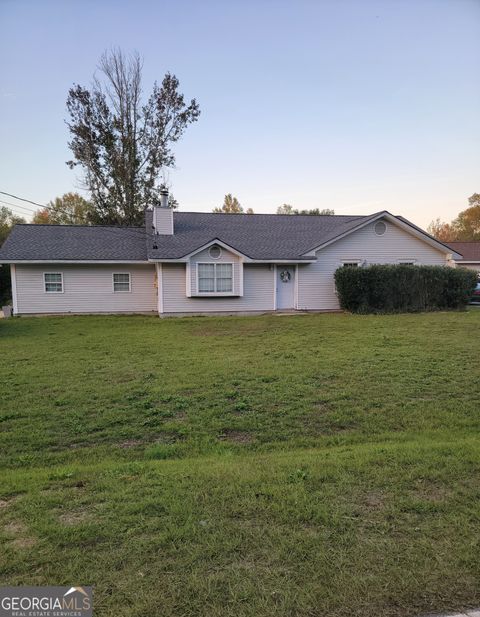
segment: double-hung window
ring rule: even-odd
[[[214,294],[233,293],[233,263],[197,263],[197,275],[198,293]]]
[[[130,273],[113,273],[113,292],[130,292]]]
[[[46,293],[63,293],[63,277],[62,273],[44,273],[44,288]]]

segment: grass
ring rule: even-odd
[[[0,420],[0,577],[3,584],[94,584],[95,614],[108,617],[173,616],[412,616],[422,613],[480,605],[479,526],[480,470],[478,340],[480,310],[456,313],[384,316],[317,315],[161,320],[151,317],[107,317],[25,318],[0,322],[1,369]]]

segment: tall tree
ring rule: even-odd
[[[226,195],[225,195],[223,204],[221,207],[217,207],[213,209],[214,214],[215,213],[240,214],[254,214],[253,209],[249,208],[245,211],[236,197],[234,197],[231,193]]]
[[[198,120],[200,110],[195,98],[187,104],[179,90],[179,80],[173,75],[167,72],[159,86],[155,81],[151,95],[145,101],[142,96],[142,62],[136,53],[127,58],[120,50],[103,53],[99,67],[99,76],[95,77],[90,89],[75,84],[69,91],[67,102],[69,118],[67,122],[71,136],[69,146],[73,154],[73,159],[67,162],[70,168],[81,167],[84,173],[84,182],[90,192],[93,208],[89,217],[92,223],[141,225],[145,207],[158,204],[160,200],[160,188],[159,179],[163,168],[174,167],[175,157],[171,146],[180,139],[189,124]]]
[[[469,207],[459,213],[457,217],[450,223],[444,223],[438,218],[430,223],[427,229],[429,233],[441,241],[445,242],[454,241],[480,241],[480,193],[475,193],[468,198]]]
[[[427,228],[427,232],[431,235],[437,239],[442,242],[447,242],[456,240],[456,234],[451,224],[444,222],[443,223],[439,217],[430,223]]]
[[[36,211],[32,219],[33,224],[60,224],[81,225],[89,224],[92,216],[92,204],[77,193],[70,192],[56,198],[48,203],[47,207]]]
[[[15,215],[9,208],[2,206],[0,209],[0,247],[1,247],[14,225],[20,223],[25,223],[25,219]],[[0,266],[0,305],[3,304],[11,299],[10,265],[4,264]]]
[[[480,194],[476,193],[468,198],[469,207],[460,213],[452,223],[456,235],[456,239],[462,241],[476,241],[480,240]]]
[[[277,208],[277,214],[298,215],[334,215],[334,209],[324,209],[320,210],[319,208],[311,209],[302,209],[304,210],[295,209],[289,204],[284,204]]]
[[[296,212],[292,205],[284,203],[283,205],[278,207],[276,213],[278,214],[294,215]]]

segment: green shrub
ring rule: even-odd
[[[354,313],[389,313],[410,312],[457,309],[464,308],[471,296],[477,281],[477,273],[464,269],[439,266],[391,265],[373,265],[365,267],[341,267],[335,271],[335,284],[341,308]]]

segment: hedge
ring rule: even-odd
[[[439,266],[391,265],[372,265],[365,267],[341,267],[335,271],[335,284],[341,308],[354,313],[394,313],[460,309],[466,306],[477,283],[477,273],[468,269]]]

